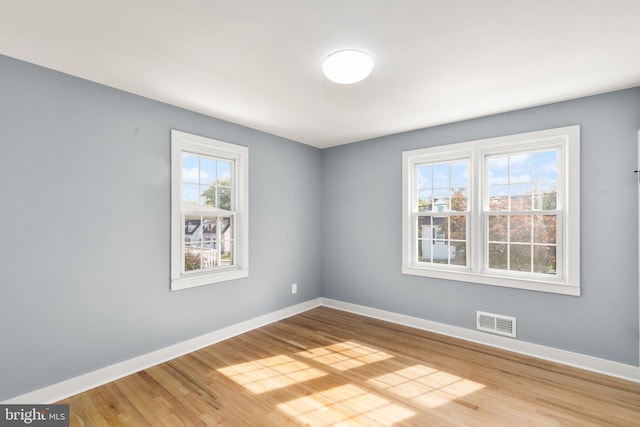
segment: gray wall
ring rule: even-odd
[[[638,296],[637,181],[633,172],[637,167],[637,132],[640,127],[640,88],[627,90],[390,136],[364,142],[323,150],[323,296],[475,330],[475,312],[479,310],[517,317],[518,339],[638,366]],[[405,150],[564,126],[581,124],[581,262],[582,296],[576,297],[412,276],[401,275],[401,152]]]
[[[0,56],[0,368],[0,401],[248,319],[321,296],[321,234],[321,151],[310,147]],[[170,132],[172,128],[250,147],[250,278],[170,293]],[[290,285],[298,282],[298,295],[291,295]]]
[[[640,126],[640,88],[396,135],[320,151],[310,147],[0,56],[0,343],[0,401],[248,319],[321,296],[364,305],[473,329],[476,309],[517,316],[519,339],[634,365],[638,365],[637,185],[635,179],[637,130]],[[401,154],[404,150],[574,124],[582,124],[582,297],[574,297],[401,275]],[[170,128],[248,146],[250,150],[250,278],[170,293],[169,288]],[[290,284],[299,283],[298,295],[290,295]]]

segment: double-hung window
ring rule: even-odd
[[[403,154],[403,273],[424,276],[574,295],[580,295],[579,276],[579,226],[579,126],[568,127],[408,151]]]
[[[172,165],[171,260],[171,289],[176,290],[244,277],[248,275],[248,148],[173,130],[171,134]]]

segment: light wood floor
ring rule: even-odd
[[[195,426],[214,425],[237,426],[328,426],[398,425],[417,426],[640,426],[640,385],[475,344],[327,308],[321,307],[236,337],[59,402],[70,404],[71,426]]]

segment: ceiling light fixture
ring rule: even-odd
[[[331,54],[324,60],[322,68],[325,75],[329,80],[339,84],[352,84],[364,80],[372,71],[374,63],[372,58],[367,53],[357,50],[341,50]]]

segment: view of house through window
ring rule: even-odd
[[[233,242],[232,241],[232,222],[231,217],[195,216],[185,216],[185,223],[184,270],[187,271],[211,269],[220,266],[227,266],[232,265]]]
[[[437,163],[421,164],[416,167],[417,180],[418,230],[418,262],[467,266],[467,226],[468,216],[469,160],[448,163]]]
[[[248,147],[172,130],[171,243],[171,290],[177,290],[247,277],[248,273]]]
[[[407,274],[575,295],[579,295],[580,259],[580,126],[559,128],[403,151],[403,273]]]
[[[184,271],[204,270],[233,264],[233,216],[231,212],[232,180],[232,162],[220,159],[188,153],[182,153],[182,208],[185,213],[184,218]],[[227,215],[220,215],[220,211],[228,211]]]

